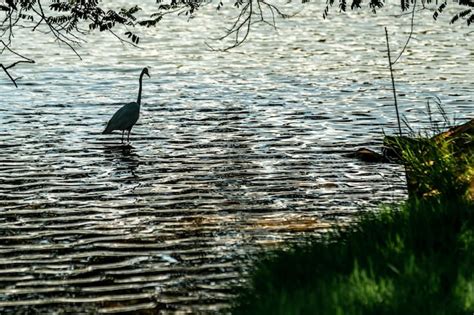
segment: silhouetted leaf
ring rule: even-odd
[[[401,6],[402,11],[405,11],[409,9],[410,3],[409,5],[409,0],[401,0],[400,6]]]
[[[370,0],[369,7],[371,8],[373,13],[376,13],[376,9],[383,7],[383,0]]]
[[[324,10],[323,13],[323,19],[326,19],[327,15],[328,15],[329,7],[328,5],[327,5]]]
[[[234,6],[238,8],[243,4],[243,0],[236,0],[236,3],[235,1]]]
[[[346,5],[346,0],[339,0],[339,7],[342,12],[345,12],[346,11],[347,3]]]
[[[446,0],[445,2],[442,3],[437,9],[433,15],[433,17],[436,21],[438,16],[445,8],[446,8],[447,4]]]
[[[123,34],[128,37],[134,44],[138,44],[140,39],[138,35],[131,33],[133,32],[128,31]]]
[[[468,10],[465,10],[457,14],[451,19],[450,24],[451,24],[455,23],[458,19],[466,16],[470,13],[471,13],[472,10],[470,9],[466,9]]]
[[[351,9],[354,10],[356,8],[361,8],[361,1],[363,0],[353,0],[351,5]]]
[[[49,6],[51,10],[59,12],[66,12],[71,10],[72,8],[70,4],[65,2],[61,2],[57,1],[58,2],[53,3]]]
[[[474,7],[474,1],[470,0],[459,0],[459,5],[470,6],[470,7]]]
[[[34,19],[32,15],[23,14],[19,14],[19,18],[26,20],[33,21]]]
[[[467,19],[467,24],[468,26],[474,22],[474,14],[470,14],[472,15]]]
[[[156,16],[156,18],[148,20],[143,20],[138,22],[139,25],[149,27],[156,26],[157,23],[162,19],[163,15],[159,14],[161,15]]]
[[[466,16],[472,12],[472,9],[468,9],[460,13],[459,14],[460,18],[462,18]]]

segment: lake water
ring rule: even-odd
[[[322,233],[332,225],[351,221],[359,212],[376,208],[379,203],[394,202],[405,198],[402,168],[396,165],[370,164],[343,157],[359,147],[378,148],[385,132],[392,133],[396,129],[383,26],[388,26],[393,49],[399,51],[409,31],[409,19],[364,13],[338,14],[335,8],[327,21],[321,18],[322,6],[312,5],[289,20],[277,20],[278,31],[257,25],[245,45],[227,53],[209,51],[204,43],[219,45],[210,38],[221,35],[233,13],[205,8],[193,20],[167,18],[155,29],[141,30],[141,49],[122,45],[111,36],[93,35],[78,51],[84,60],[79,61],[71,51],[37,34],[23,32],[16,35],[19,51],[37,60],[35,65],[16,67],[15,74],[23,76],[17,89],[1,74],[0,78],[0,309],[2,314],[62,313],[139,311],[144,313],[203,312],[219,311],[226,307],[233,293],[230,287],[243,281],[239,273],[255,251],[297,241],[303,235]],[[426,99],[439,96],[447,112],[459,120],[472,118],[474,81],[472,76],[474,56],[471,32],[463,25],[447,25],[448,16],[435,23],[425,10],[415,25],[414,38],[395,70],[401,111],[415,129],[427,127]],[[152,79],[145,78],[141,118],[132,131],[130,148],[120,146],[120,134],[101,135],[107,121],[122,104],[136,99],[139,71],[149,65]],[[289,12],[297,11],[290,3]]]

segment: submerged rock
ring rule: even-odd
[[[425,146],[427,147],[434,142],[439,143],[442,141],[450,141],[454,148],[454,153],[458,155],[468,152],[473,153],[474,151],[474,119],[472,119],[461,125],[453,127],[430,138],[415,138],[404,136],[385,136],[383,141],[382,154],[366,148],[360,148],[356,151],[345,155],[345,156],[358,159],[363,161],[370,162],[388,163],[393,162],[401,162],[402,151],[407,148],[416,148],[419,152],[423,152]]]
[[[470,200],[474,200],[474,165],[471,165],[474,157],[474,118],[461,125],[455,126],[430,138],[414,138],[403,136],[385,136],[383,143],[382,154],[369,149],[361,148],[354,152],[345,155],[349,157],[354,158],[367,162],[386,163],[391,162],[406,163],[407,179],[408,190],[410,195],[421,197],[440,194],[440,192],[436,187],[447,190],[452,185],[445,182],[445,177],[435,180],[436,176],[447,176],[454,175],[453,184],[463,188],[467,183],[467,195]],[[450,170],[448,174],[443,163],[448,163]],[[448,162],[451,158],[455,158],[454,162]],[[462,193],[462,189],[455,194]],[[421,168],[425,171],[420,172]]]
[[[364,148],[359,148],[356,152],[352,152],[348,154],[346,154],[346,156],[352,158],[356,158],[362,161],[369,162],[383,163],[390,162],[385,156],[372,150]]]

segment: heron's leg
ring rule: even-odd
[[[129,140],[131,129],[128,130],[127,142],[129,142]]]
[[[124,134],[125,130],[122,130],[122,134],[121,143],[123,143],[124,139]]]

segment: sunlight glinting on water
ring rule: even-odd
[[[0,83],[0,308],[2,313],[39,313],[53,310],[57,313],[146,311],[166,312],[210,312],[226,308],[232,295],[231,286],[242,282],[239,272],[254,250],[298,240],[302,235],[322,233],[336,223],[350,222],[358,212],[376,208],[379,203],[399,201],[405,196],[401,166],[363,163],[343,156],[360,147],[378,148],[384,131],[391,133],[396,127],[385,49],[384,26],[388,25],[394,50],[400,50],[409,31],[408,19],[364,13],[338,14],[335,10],[326,21],[321,18],[322,6],[312,5],[291,19],[278,21],[278,31],[258,25],[245,45],[225,54],[207,50],[205,43],[220,45],[209,38],[219,36],[232,14],[225,10],[218,14],[210,7],[201,10],[194,19],[168,17],[155,29],[141,30],[141,49],[125,46],[106,34],[93,35],[78,51],[84,60],[78,60],[71,51],[35,33],[19,33],[16,38],[22,50],[38,63],[14,69],[24,77],[16,90],[2,75]],[[427,14],[416,22],[414,38],[395,70],[401,110],[414,129],[428,127],[425,108],[427,97],[440,97],[447,112],[462,120],[472,116],[473,90],[471,33],[459,25],[448,25],[445,19],[435,23]],[[119,146],[120,134],[101,135],[107,121],[123,103],[136,100],[138,74],[145,65],[150,67],[151,79],[145,78],[141,118],[132,131],[130,149]]]

